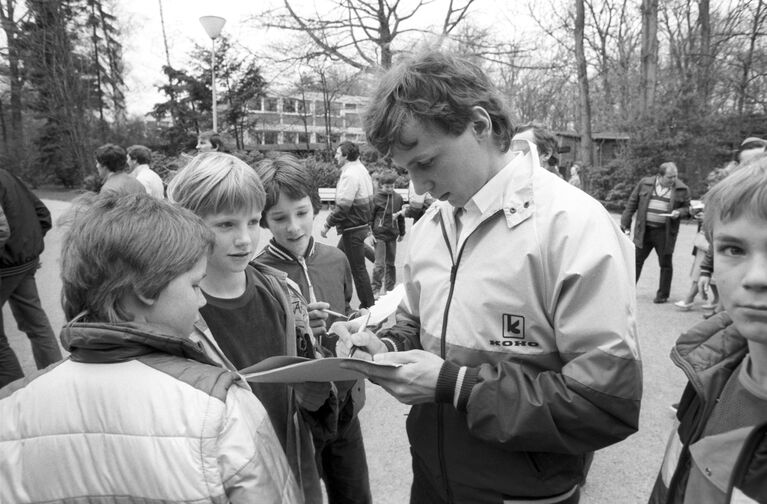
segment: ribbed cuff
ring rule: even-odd
[[[435,402],[440,403],[451,403],[459,411],[465,412],[467,408],[469,398],[473,387],[476,383],[478,374],[478,369],[465,366],[461,367],[449,362],[445,361],[440,371],[435,392]]]
[[[388,337],[383,337],[379,338],[384,344],[387,348],[389,352],[393,352],[400,351],[400,350],[392,339]]]

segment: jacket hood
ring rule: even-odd
[[[726,312],[722,312],[695,326],[680,336],[671,352],[671,358],[686,374],[699,393],[707,389],[706,385],[712,381],[721,370],[733,371],[745,356],[748,350],[747,343],[744,337],[740,335],[732,324],[732,320]]]
[[[76,362],[109,363],[127,361],[143,355],[160,352],[194,360],[202,363],[216,365],[205,353],[201,344],[186,338],[182,338],[165,333],[159,328],[140,323],[128,322],[112,324],[108,323],[78,323],[66,324],[62,329],[60,339],[64,348],[71,353],[71,359]]]

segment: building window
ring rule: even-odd
[[[264,101],[264,107],[265,111],[272,112],[277,112],[278,108],[279,98],[265,98]]]
[[[304,132],[300,132],[302,133],[298,133],[298,143],[305,144],[310,143],[311,139],[311,134]]]
[[[293,144],[298,143],[298,133],[296,132],[283,132],[283,143],[289,144]]]
[[[277,144],[278,142],[279,136],[279,132],[277,131],[265,131],[264,134],[264,144]]]
[[[283,100],[283,112],[286,113],[296,113],[297,111],[297,100],[295,99],[290,98],[286,98],[284,99]]]
[[[309,103],[303,100],[296,100],[296,112],[300,114],[306,114],[309,110]]]
[[[341,104],[337,102],[331,102],[330,107],[331,111],[330,115],[334,117],[339,117],[341,114]]]
[[[262,111],[263,109],[262,102],[262,98],[261,97],[257,97],[250,102],[250,106],[252,110],[257,111]]]
[[[357,104],[353,103],[345,103],[344,106],[345,111],[349,112],[353,112],[357,110]]]

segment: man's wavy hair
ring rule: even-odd
[[[411,120],[434,125],[446,133],[457,136],[463,133],[472,121],[472,109],[476,106],[484,107],[491,119],[493,138],[501,151],[505,153],[509,149],[514,129],[501,94],[482,70],[469,60],[436,51],[430,51],[404,60],[384,74],[365,112],[363,121],[368,141],[382,154],[387,155],[395,144],[410,147],[401,142],[401,129]]]
[[[124,195],[88,195],[75,201],[70,211],[59,223],[69,227],[63,241],[61,255],[62,305],[66,319],[70,321],[76,318],[83,321],[114,323],[134,320],[122,304],[127,295],[135,293],[154,300],[174,278],[192,269],[197,262],[211,251],[214,243],[214,235],[199,217],[189,211],[143,193]]]

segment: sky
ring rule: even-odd
[[[165,79],[161,69],[165,62],[165,55],[160,18],[159,0],[118,0],[116,14],[122,20],[124,55],[126,70],[126,104],[129,116],[143,115],[150,111],[153,104],[165,100],[164,96],[157,91],[157,86],[163,84]],[[163,0],[162,4],[168,41],[171,65],[185,68],[188,54],[196,44],[209,46],[211,41],[199,21],[200,16],[214,15],[223,17],[227,20],[222,32],[233,40],[254,49],[280,36],[275,30],[268,31],[255,29],[249,19],[258,11],[281,4],[281,0],[168,0]],[[531,21],[526,12],[525,2],[511,1],[477,0],[470,12],[481,23],[485,22],[500,29],[531,30]],[[302,9],[314,9],[314,3],[322,4],[324,0],[292,0],[294,4],[300,5]],[[436,0],[433,5],[438,8],[444,5],[446,0]]]

